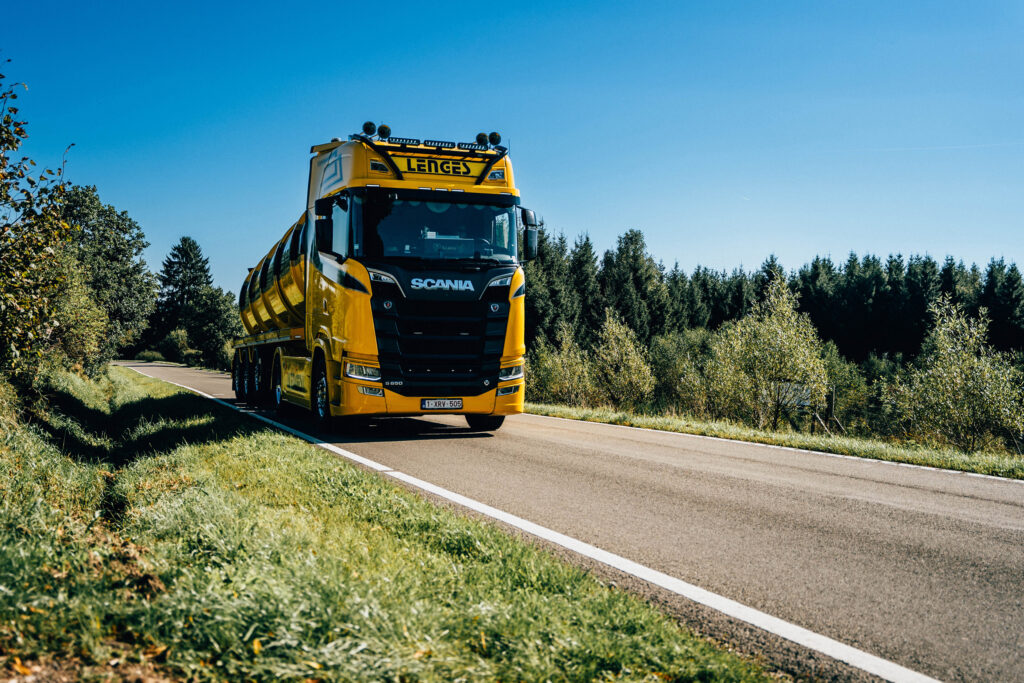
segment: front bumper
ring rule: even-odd
[[[337,400],[332,401],[331,411],[334,416],[356,415],[371,416],[408,416],[438,414],[461,414],[506,415],[519,414],[524,411],[525,382],[523,378],[499,383],[498,387],[480,395],[459,397],[426,395],[420,396],[404,396],[382,387],[380,383],[354,380],[345,376],[340,383]],[[431,398],[462,398],[463,405],[462,409],[446,410],[422,410],[420,400]],[[359,392],[359,386],[383,389],[383,396],[372,396]],[[518,387],[514,393],[498,396],[498,391],[509,387]]]

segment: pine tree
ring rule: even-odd
[[[187,319],[194,306],[200,301],[205,289],[210,288],[212,283],[208,260],[202,253],[200,246],[193,238],[185,236],[172,249],[170,253],[165,259],[158,277],[160,287],[153,326],[155,339],[160,341],[170,330],[186,326]]]
[[[822,338],[830,340],[837,340],[840,326],[838,321],[837,298],[841,275],[830,258],[816,257],[811,263],[802,267],[797,273],[795,288],[798,294],[801,312],[807,313]]]
[[[603,323],[605,305],[600,286],[597,257],[588,234],[577,239],[569,256],[569,265],[571,280],[579,302],[579,314],[576,329],[577,341],[585,349],[591,348]]]
[[[906,293],[902,315],[906,324],[904,336],[899,345],[894,351],[913,356],[917,354],[931,325],[932,316],[929,312],[939,295],[940,287],[940,277],[937,263],[929,256],[915,256],[908,259],[906,282]]]
[[[702,266],[697,266],[690,279],[690,327],[697,327],[713,329],[721,323],[722,319],[713,319],[715,301],[721,300],[720,281],[716,273]]]
[[[1007,267],[1003,259],[993,259],[988,266],[979,302],[987,311],[991,321],[989,331],[990,340],[994,347],[1001,350],[1020,349],[1024,346],[1024,286],[1019,269],[1014,263]]]
[[[758,271],[752,276],[752,280],[756,301],[764,301],[767,296],[769,285],[778,277],[785,277],[785,271],[775,255],[773,253],[764,261]]]
[[[975,264],[969,271],[962,260],[958,262],[951,256],[947,256],[939,273],[940,283],[940,293],[948,295],[950,301],[972,316],[977,315],[978,301],[981,291],[981,281],[980,272]]]
[[[666,284],[668,291],[669,302],[668,307],[668,316],[666,326],[668,332],[681,332],[690,328],[693,309],[693,303],[690,282],[685,272],[680,269],[677,262],[666,277]]]
[[[728,319],[733,320],[743,318],[751,312],[757,300],[757,279],[750,278],[741,268],[736,268],[726,283],[726,288],[728,299]],[[781,271],[775,275],[781,276]]]
[[[528,346],[541,338],[550,341],[554,341],[559,323],[564,321],[571,329],[575,329],[580,306],[577,292],[573,286],[570,271],[567,241],[563,234],[553,238],[543,227],[538,235],[538,257],[526,265],[527,286],[526,317],[526,342]]]

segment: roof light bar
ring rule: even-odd
[[[387,141],[393,144],[404,145],[420,145],[421,143],[420,139],[408,138],[394,137],[390,137]]]
[[[424,145],[446,149],[453,148],[457,145],[453,142],[436,140],[424,140],[423,143]]]
[[[459,149],[477,151],[485,151],[488,149],[487,145],[476,143],[461,142],[457,145]]]

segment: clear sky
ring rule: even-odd
[[[139,220],[152,244],[146,257],[154,271],[180,235],[193,235],[209,256],[216,283],[235,292],[247,272],[303,210],[309,146],[354,132],[367,119],[388,123],[397,136],[469,140],[479,131],[499,130],[509,145],[524,203],[571,239],[587,231],[602,252],[627,228],[644,230],[650,250],[667,265],[756,268],[772,252],[791,270],[821,253],[842,261],[849,252],[951,255],[983,265],[994,255],[1024,264],[1024,2],[762,2],[416,3],[121,3],[80,1],[8,4],[0,24],[0,56],[13,60],[2,72],[30,87],[20,101],[30,136],[26,151],[39,162],[56,163],[69,142],[68,176],[74,183],[98,185],[101,197]]]

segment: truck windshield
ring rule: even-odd
[[[406,258],[436,260],[482,260],[513,263],[517,254],[515,207],[509,202],[482,203],[477,197],[460,203],[457,193],[437,198],[438,193],[408,192],[369,189],[352,196],[353,251],[357,255],[372,258]]]

